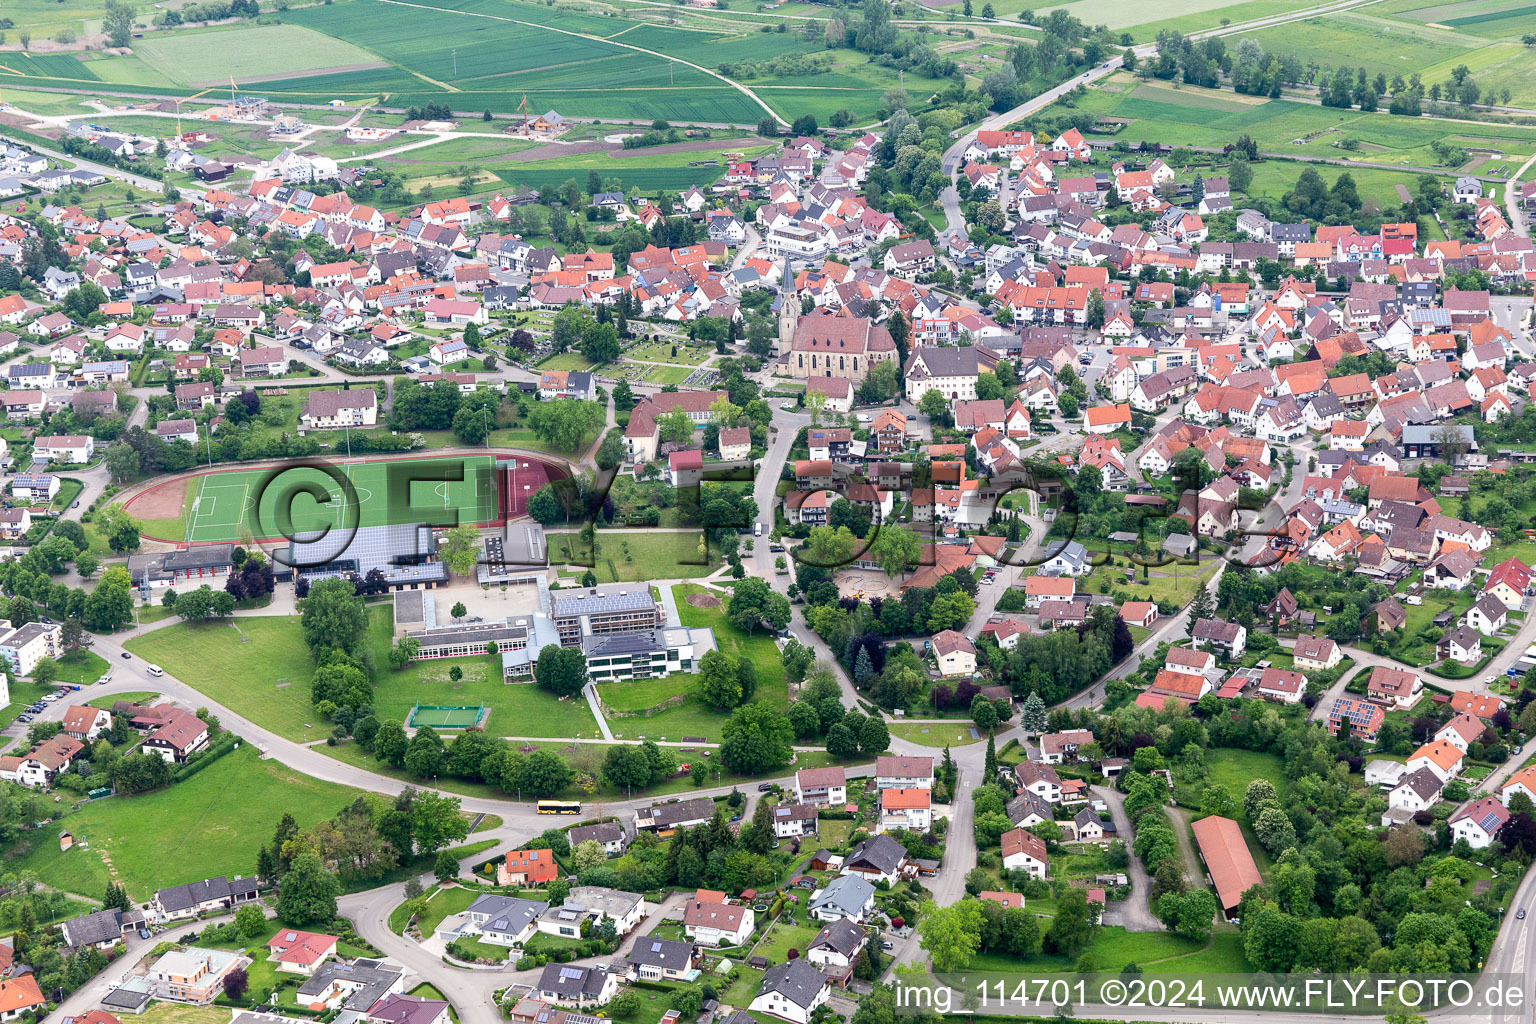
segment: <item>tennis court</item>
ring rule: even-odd
[[[465,706],[441,706],[416,704],[407,717],[407,727],[414,728],[429,726],[436,729],[463,729],[483,724],[486,713],[483,705]]]
[[[214,473],[200,477],[187,520],[187,542],[222,542],[290,537],[298,531],[426,523],[436,526],[494,521],[497,517],[495,467],[489,456],[459,456],[436,459],[412,459],[325,465],[296,465],[269,469]]]

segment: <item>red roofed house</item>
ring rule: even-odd
[[[1048,857],[1044,841],[1034,834],[1021,828],[1003,833],[1001,837],[1001,848],[1004,868],[1008,870],[1023,869],[1033,878],[1044,879],[1048,869]]]
[[[72,738],[83,741],[96,739],[111,728],[111,716],[108,711],[83,705],[71,706],[66,712],[63,721],[63,731]]]
[[[1495,797],[1485,797],[1461,808],[1448,819],[1452,840],[1465,839],[1473,849],[1482,849],[1492,844],[1497,834],[1511,818],[1511,812]]]
[[[1123,403],[1114,405],[1091,407],[1084,413],[1084,428],[1087,432],[1095,434],[1107,434],[1123,428],[1129,428],[1131,421],[1130,405]]]
[[[1492,567],[1483,588],[1484,593],[1493,595],[1509,608],[1518,608],[1531,584],[1531,570],[1517,559],[1511,558]]]
[[[333,936],[289,929],[280,929],[268,942],[269,960],[276,963],[278,970],[309,976],[334,953],[338,939]]]
[[[1478,694],[1463,690],[1457,690],[1451,696],[1450,705],[1455,712],[1469,714],[1484,720],[1489,720],[1505,706],[1503,701],[1495,696]]]
[[[550,848],[509,851],[504,862],[498,869],[498,884],[503,885],[519,884],[525,887],[533,887],[545,884],[558,878],[558,867]]]
[[[1375,666],[1367,682],[1367,698],[1374,702],[1398,708],[1409,708],[1417,699],[1422,690],[1423,685],[1417,674],[1411,671],[1384,666]]]

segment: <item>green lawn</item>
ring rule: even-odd
[[[776,680],[783,681],[782,658],[771,636],[761,630],[748,636],[729,622],[725,613],[725,606],[698,607],[686,601],[689,594],[708,593],[718,598],[729,597],[695,584],[677,584],[672,587],[682,625],[693,627],[712,627],[719,648],[726,652],[749,657],[755,664],[758,682],[758,700],[771,699],[770,695],[775,692]],[[773,702],[787,707],[787,682],[782,698]]]
[[[1244,820],[1241,809],[1248,784],[1255,779],[1267,779],[1274,785],[1278,796],[1283,798],[1289,787],[1289,781],[1283,771],[1283,758],[1277,754],[1228,748],[1207,749],[1205,761],[1208,775],[1196,783],[1185,782],[1175,770],[1175,796],[1183,807],[1199,807],[1201,793],[1206,786],[1221,786],[1227,789],[1238,809],[1237,819]]]
[[[321,738],[329,728],[313,711],[309,695],[313,666],[295,616],[253,617],[240,618],[237,624],[178,624],[153,631],[127,643],[130,650],[242,715],[285,737],[300,741]],[[504,684],[498,655],[415,662],[398,672],[387,667],[386,653],[391,644],[392,608],[372,604],[367,642],[375,669],[375,706],[381,718],[402,720],[415,703],[460,704],[484,703],[491,712],[485,726],[493,735],[564,736],[595,734],[597,725],[584,701],[577,699],[561,701],[532,684]],[[463,679],[456,683],[448,678],[451,667],[463,669]]]
[[[576,534],[549,534],[551,563],[585,566],[587,562],[600,583],[629,582],[702,577],[711,574],[719,565],[718,556],[712,554],[707,565],[697,550],[702,532],[695,530],[675,533],[630,533],[619,531],[603,531],[596,535],[596,550],[591,552]]]
[[[1089,951],[1096,971],[1116,974],[1127,964],[1133,962],[1144,966],[1151,962],[1175,957],[1186,958],[1199,953],[1206,944],[1165,932],[1145,932],[1131,933],[1119,926],[1101,926]],[[1078,964],[1075,959],[1045,953],[1023,958],[1002,954],[980,954],[973,961],[971,970],[1006,972],[1036,972],[1075,971]],[[1026,900],[1026,910],[1037,902]]]
[[[772,966],[785,962],[788,958],[788,950],[792,948],[797,949],[804,954],[809,943],[813,940],[820,930],[820,925],[811,926],[797,923],[787,914],[773,924],[772,928],[753,949],[753,955],[766,957]]]
[[[118,693],[103,697],[98,697],[86,702],[88,706],[101,708],[110,710],[115,702],[123,700],[139,703],[145,703],[158,698],[159,693],[148,691],[137,691],[133,692]]]
[[[690,693],[697,679],[693,674],[676,674],[663,678],[598,684],[601,698],[619,714],[612,716],[609,724],[616,738],[664,738],[700,737],[709,742],[718,742],[728,714],[715,711],[690,696],[683,704],[652,715],[624,717],[622,713],[642,711],[657,706],[679,693]],[[724,605],[699,608],[686,602],[690,594],[706,594],[728,601],[728,596],[694,584],[677,584],[673,589],[683,626],[712,628],[719,648],[726,653],[749,656],[753,662],[758,683],[754,699],[767,702],[781,709],[788,707],[788,686],[778,649],[770,636],[762,632],[748,636],[727,620]]]
[[[333,815],[361,794],[354,789],[306,777],[275,761],[260,759],[254,746],[246,744],[184,782],[143,796],[110,798],[88,803],[78,812],[32,834],[30,852],[20,843],[7,854],[6,871],[32,871],[41,881],[66,891],[99,897],[110,880],[120,881],[134,900],[145,900],[155,889],[222,874],[251,874],[259,845],[268,841],[283,812],[292,813],[301,828]],[[74,834],[75,846],[66,852],[58,850],[57,832],[66,829]]]
[[[954,724],[898,722],[888,724],[891,735],[922,745],[939,748],[946,746],[962,746],[984,741],[984,737],[970,735],[971,726]]]
[[[58,661],[59,669],[57,682],[86,685],[95,683],[109,668],[109,662],[84,647],[70,652]]]
[[[440,888],[429,897],[426,914],[418,921],[418,928],[423,936],[429,936],[446,917],[462,912],[479,897],[480,893],[476,890],[455,886],[448,888]],[[396,924],[398,918],[399,927],[396,931],[403,931],[406,916],[402,906],[391,913],[390,922],[392,929]]]

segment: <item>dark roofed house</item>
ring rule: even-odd
[[[189,918],[205,911],[229,908],[256,900],[259,894],[258,882],[255,877],[236,876],[232,879],[219,876],[201,881],[158,890],[150,906],[160,920],[171,920]]]
[[[398,993],[389,995],[367,1011],[366,1018],[372,1024],[448,1024],[450,1019],[449,1004],[445,1001]]]
[[[872,881],[882,878],[893,883],[910,871],[906,850],[899,843],[888,835],[882,834],[861,841],[852,848],[845,862],[843,873],[857,873]]]
[[[671,980],[690,980],[697,975],[697,965],[701,956],[700,950],[692,943],[652,936],[638,937],[626,958],[631,968],[631,976],[640,980],[652,981]]]
[[[628,840],[627,835],[622,825],[617,822],[603,822],[598,824],[573,827],[568,834],[568,840],[572,847],[586,841],[596,841],[611,855],[623,852]]]
[[[65,921],[61,926],[66,943],[76,949],[87,946],[94,946],[101,949],[109,949],[121,941],[124,934],[136,928],[145,921],[144,911],[136,910],[125,912],[116,908],[110,908]]]
[[[749,1010],[765,1013],[801,1024],[807,1024],[813,1012],[828,1000],[830,992],[829,979],[806,959],[795,959],[769,968],[765,973],[757,994],[750,1004]]]
[[[634,813],[636,830],[653,830],[660,833],[704,823],[713,817],[715,806],[712,800],[700,797],[687,800],[656,804],[636,809]]]
[[[1227,659],[1234,660],[1241,658],[1246,645],[1246,628],[1240,624],[1213,619],[1199,619],[1190,634],[1196,649],[1208,647]]]
[[[616,992],[618,977],[601,966],[577,966],[569,964],[550,963],[545,966],[535,989],[539,997],[548,1001],[582,1008],[605,1005]]]
[[[827,973],[840,984],[845,986],[851,974],[854,961],[868,941],[868,934],[865,929],[847,918],[841,918],[826,924],[807,946],[805,952],[807,959]]]

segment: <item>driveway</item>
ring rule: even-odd
[[[1150,878],[1141,860],[1133,855],[1130,859],[1127,872],[1133,890],[1125,901],[1108,903],[1103,914],[1103,923],[1123,926],[1130,932],[1162,931],[1163,927],[1149,907]],[[1120,840],[1129,848],[1132,841],[1132,827],[1124,809],[1124,795],[1116,790],[1102,786],[1090,786],[1090,794],[1107,803]]]

